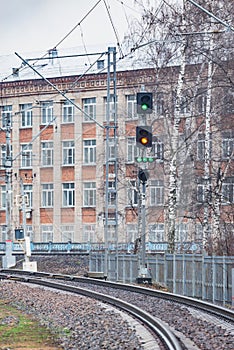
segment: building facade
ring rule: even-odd
[[[117,95],[115,103],[111,93],[108,110],[110,126],[116,114],[117,118],[117,143],[111,127],[109,133],[108,150],[106,148],[107,102],[107,72],[54,77],[49,80],[61,91],[66,93],[68,100],[43,79],[22,79],[18,77],[1,83],[1,119],[0,140],[1,144],[0,197],[0,241],[6,240],[6,209],[10,201],[11,233],[26,222],[27,233],[34,242],[59,242],[104,242],[106,199],[109,208],[118,206],[117,220],[109,221],[108,234],[108,242],[133,242],[140,237],[140,201],[141,186],[137,175],[139,168],[147,168],[150,174],[146,189],[146,240],[157,242],[167,241],[168,185],[170,173],[170,140],[173,130],[173,87],[177,81],[177,66],[160,72],[159,78],[154,69],[136,69],[117,71],[116,80]],[[178,170],[177,216],[176,221],[176,242],[197,241],[201,242],[203,238],[202,222],[204,217],[204,165],[205,139],[204,125],[206,98],[204,91],[187,103],[191,95],[184,95],[179,131]],[[212,128],[213,141],[217,147],[220,172],[223,176],[219,191],[220,200],[219,215],[233,234],[233,218],[230,214],[232,210],[234,198],[233,155],[233,101],[231,109]],[[143,123],[153,127],[153,146],[145,152],[154,157],[154,163],[136,163],[136,156],[142,156],[142,151],[136,145],[135,137],[136,126]],[[154,108],[152,114],[140,117],[136,112],[136,94],[144,89],[154,93]],[[11,195],[7,194],[6,179],[6,148],[7,142],[11,149]],[[108,196],[105,195],[106,183],[105,171],[107,151],[110,168],[108,183]],[[187,73],[191,87],[197,68],[191,66]],[[117,176],[118,192],[112,191],[115,176]],[[217,181],[217,168],[211,175],[211,182]],[[211,157],[209,165],[211,169],[217,158]],[[210,205],[208,209],[210,223],[212,218]],[[7,140],[7,131],[10,127],[10,139]],[[114,170],[114,162],[117,162],[117,174]],[[22,201],[26,209],[22,210]],[[110,166],[113,158],[113,169]],[[115,160],[116,148],[118,156]],[[116,224],[118,235],[116,239]]]

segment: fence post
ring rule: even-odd
[[[173,293],[176,293],[176,255],[177,254],[173,253]]]
[[[228,270],[226,264],[226,257],[227,256],[223,255],[223,305],[225,305],[227,297],[227,280],[228,280],[226,275]]]
[[[206,273],[205,262],[205,258],[204,253],[203,251],[202,258],[202,300],[205,300],[205,277]]]
[[[216,267],[217,261],[215,265],[215,259],[213,254],[212,256],[212,302],[215,303],[216,297]]]
[[[193,254],[192,257],[192,296],[195,297],[195,285],[196,287],[195,282],[195,254]]]
[[[232,268],[232,305],[234,308],[234,268]]]

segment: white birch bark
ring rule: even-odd
[[[181,62],[179,74],[178,78],[176,95],[175,112],[174,120],[172,128],[171,139],[171,158],[169,168],[169,176],[168,199],[168,249],[170,253],[174,252],[175,248],[176,216],[177,218],[177,196],[178,192],[177,185],[177,158],[179,143],[179,129],[181,118],[181,103],[182,99],[183,83],[185,74],[186,56],[186,43],[183,37],[180,52]]]

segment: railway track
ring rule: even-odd
[[[151,338],[150,350],[151,349],[180,350],[185,349],[180,341],[176,337],[169,327],[163,324],[162,321],[153,317],[148,313],[141,309],[135,306],[116,298],[100,293],[83,288],[53,281],[51,279],[71,281],[74,279],[73,276],[54,275],[43,273],[37,273],[33,274],[22,271],[2,270],[0,273],[0,278],[38,285],[55,289],[55,290],[78,294],[81,295],[98,300],[101,302],[109,304],[120,310],[129,314],[140,322],[154,337],[154,343]]]
[[[141,309],[141,307],[137,307],[128,302],[112,296],[107,294],[112,294],[108,290],[131,293],[140,295],[144,298],[158,298],[181,305],[184,305],[186,308],[193,309],[205,315],[211,315],[208,317],[214,317],[221,320],[220,322],[228,323],[234,334],[234,313],[232,310],[194,299],[156,290],[133,285],[122,284],[118,283],[68,275],[55,274],[40,272],[33,273],[20,270],[0,270],[0,278],[12,278],[20,280],[24,282],[35,283],[42,285],[77,293],[103,301],[126,311],[136,317],[142,322],[147,324],[147,327],[151,329],[151,332],[156,332],[163,342],[166,349],[192,349],[190,341],[184,336],[179,335],[175,336],[174,329],[172,330],[164,324],[161,320],[150,313]],[[58,284],[58,280],[64,282]],[[193,349],[199,349],[199,347],[193,347]],[[101,293],[96,291],[101,289]]]

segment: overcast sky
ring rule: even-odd
[[[0,55],[7,55],[16,52],[21,53],[39,51],[47,51],[56,46],[78,23],[82,23],[57,47],[66,48],[70,48],[80,46],[86,46],[94,44],[117,44],[115,32],[112,27],[111,19],[121,42],[126,31],[131,17],[140,16],[134,5],[134,0],[102,0],[98,3],[99,0],[0,0],[0,31],[1,35],[0,48]],[[106,8],[105,2],[108,7],[111,21]],[[88,15],[88,13],[97,3],[97,5]]]

